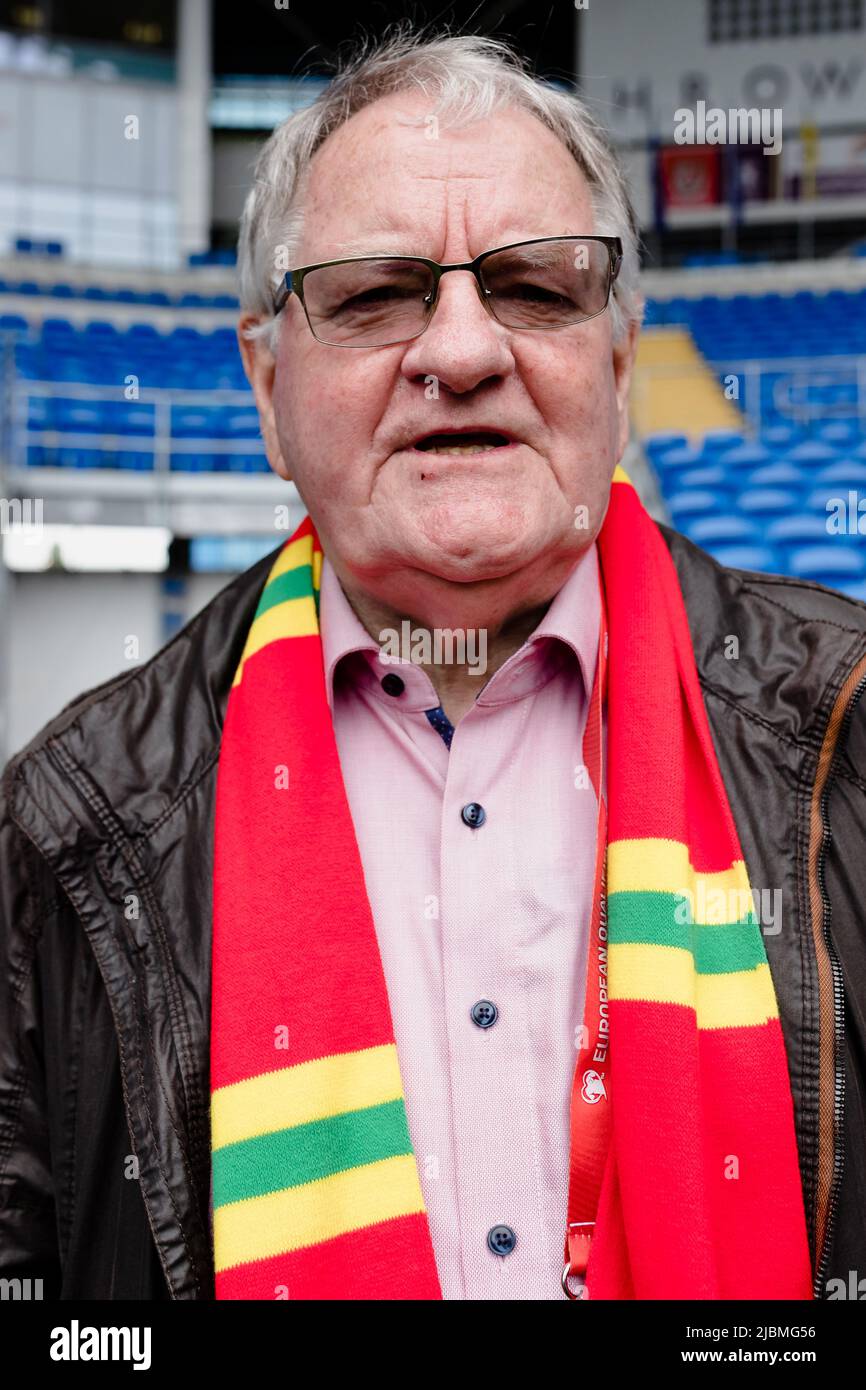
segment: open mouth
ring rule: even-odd
[[[416,441],[412,448],[418,451],[435,454],[471,454],[487,452],[511,445],[514,441],[504,435],[492,432],[455,432],[428,435]]]

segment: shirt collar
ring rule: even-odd
[[[597,547],[594,542],[582,555],[530,636],[486,682],[479,676],[478,704],[492,706],[515,700],[547,683],[571,657],[576,658],[588,698],[597,666],[600,605]],[[440,704],[430,676],[422,667],[408,663],[395,664],[380,661],[380,646],[365,629],[346,596],[326,555],[322,564],[319,615],[328,703],[333,710],[334,687],[339,667],[340,679],[361,682],[387,703],[394,699],[382,689],[381,682],[387,673],[398,672],[406,687],[399,700],[403,709],[423,711]]]

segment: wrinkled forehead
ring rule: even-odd
[[[375,101],[336,130],[316,152],[306,180],[300,262],[381,251],[426,254],[438,259],[448,247],[473,256],[493,245],[538,236],[594,232],[589,186],[567,146],[529,112],[510,107],[457,129],[433,116],[434,101],[416,93],[400,93]]]

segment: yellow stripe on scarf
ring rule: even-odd
[[[240,684],[247,659],[275,640],[289,637],[314,635],[320,630],[314,597],[306,596],[275,604],[253,620],[236,673],[232,682],[232,688]],[[281,550],[270,571],[263,590],[263,597],[269,586],[288,572],[310,566],[314,591],[320,591],[323,559],[322,550],[313,550],[313,536],[309,534],[288,544]]]
[[[692,920],[697,924],[718,925],[750,918],[755,909],[745,863],[741,860],[734,861],[729,869],[713,872],[698,872],[691,864],[688,847],[673,839],[641,838],[614,841],[608,846],[607,867],[607,887],[609,895],[619,892],[658,892],[687,897],[691,907]]]
[[[393,1157],[348,1170],[311,1183],[218,1207],[214,1213],[215,1250],[219,1252],[216,1272],[238,1265],[324,1242],[348,1232],[425,1210],[414,1154]]]
[[[313,582],[315,588],[320,588],[317,576],[321,572],[322,551],[313,552],[313,534],[309,533],[287,544],[279,553],[268,576],[265,587],[289,571],[308,565],[313,564]]]
[[[252,1137],[402,1098],[403,1093],[396,1046],[389,1043],[363,1050],[332,1055],[284,1068],[216,1089],[211,1096],[212,1149],[217,1149]]]
[[[629,1000],[681,1005],[695,1009],[698,1029],[715,1029],[761,1025],[779,1016],[769,966],[763,963],[754,969],[730,973],[700,974],[696,972],[692,952],[681,948],[643,944],[623,943],[610,945],[608,963],[610,996],[612,1000]]]

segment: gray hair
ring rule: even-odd
[[[399,27],[383,40],[362,43],[311,105],[291,116],[274,130],[260,151],[240,225],[238,260],[241,311],[262,317],[258,324],[245,330],[245,337],[265,337],[274,351],[279,320],[273,316],[273,297],[284,275],[277,267],[278,249],[287,258],[284,269],[291,268],[302,228],[304,191],[312,157],[329,135],[362,109],[387,94],[415,90],[440,98],[429,115],[455,126],[481,119],[502,108],[515,107],[529,111],[559,138],[570,151],[588,183],[596,235],[619,235],[623,243],[623,260],[610,303],[615,343],[621,339],[631,322],[641,323],[645,304],[639,289],[639,227],[622,167],[604,128],[580,98],[535,77],[522,56],[501,40],[476,35],[428,37],[412,28]]]

